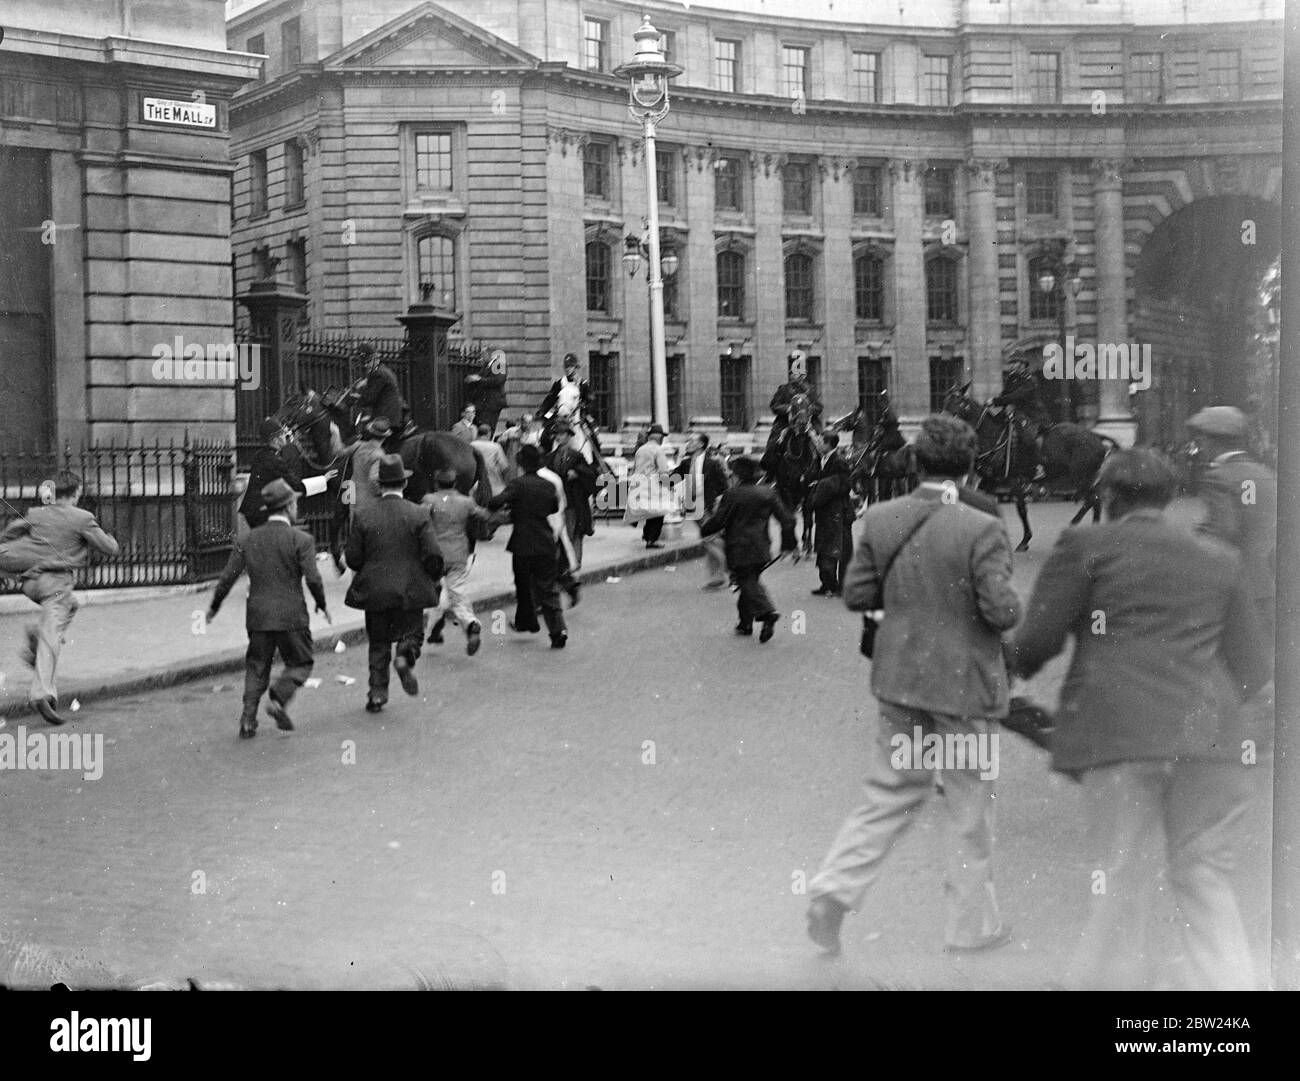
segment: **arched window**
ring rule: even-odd
[[[813,258],[808,254],[797,252],[786,257],[784,265],[786,320],[809,320],[813,319],[814,297],[813,274]]]
[[[1057,290],[1043,291],[1038,279],[1045,274],[1054,273],[1053,261],[1046,257],[1040,256],[1028,260],[1028,281],[1029,317],[1033,320],[1056,320],[1058,316],[1058,301]]]
[[[854,260],[855,315],[857,319],[878,321],[883,319],[884,301],[884,287],[883,261],[879,256],[872,254],[864,254]]]
[[[944,257],[935,257],[926,262],[927,319],[931,322],[954,322],[958,319],[957,266],[955,261]]]
[[[745,310],[745,256],[740,252],[729,250],[717,254],[717,287],[718,315],[722,318],[743,319]]]
[[[430,285],[432,289],[429,298],[430,302],[439,307],[450,310],[457,309],[455,262],[455,242],[452,238],[440,235],[426,235],[417,241],[418,286]]]
[[[611,314],[610,285],[610,248],[605,242],[594,241],[586,243],[586,277],[587,311],[607,314]]]

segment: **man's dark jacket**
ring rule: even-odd
[[[507,379],[506,375],[496,375],[484,371],[477,380],[465,382],[465,395],[467,404],[473,404],[479,414],[499,414],[506,404],[506,398],[503,389]]]
[[[575,532],[580,536],[593,535],[591,500],[597,489],[597,471],[595,466],[587,462],[581,453],[566,445],[562,445],[550,454],[549,468],[560,477],[564,485],[567,504],[575,512]],[[575,476],[569,477],[571,471]]]
[[[372,418],[385,417],[393,428],[400,429],[404,424],[407,417],[407,408],[403,398],[395,375],[392,370],[382,363],[367,375],[359,396],[358,403],[361,409],[369,413]]]
[[[234,543],[232,553],[216,585],[211,605],[213,611],[218,610],[240,575],[247,569],[250,581],[246,611],[246,628],[251,631],[285,631],[309,628],[309,618],[302,588],[304,580],[318,608],[326,608],[326,600],[316,558],[314,541],[308,533],[283,521],[266,521]]]
[[[383,495],[370,505],[357,509],[345,552],[347,563],[355,573],[345,599],[347,606],[370,611],[414,610],[435,606],[439,599],[439,581],[443,572],[443,561],[428,508],[411,503],[399,496]]]
[[[555,554],[557,541],[547,516],[558,512],[560,502],[553,483],[531,471],[510,482],[504,490],[487,502],[488,509],[495,510],[505,506],[510,508],[512,531],[506,550],[520,556],[551,556]]]
[[[791,381],[783,384],[776,390],[770,402],[771,411],[784,420],[788,420],[789,411],[793,398],[800,393],[807,395],[811,403],[810,409],[812,418],[819,419],[822,415],[824,407],[811,385],[805,382],[796,387]]]
[[[726,471],[715,455],[706,448],[683,459],[673,470],[673,474],[685,479],[694,475],[697,457],[702,453],[704,457],[702,468],[703,480],[703,508],[706,513],[712,513],[717,501],[728,488]],[[702,493],[691,493],[698,500]]]
[[[557,403],[562,384],[562,378],[556,378],[550,387],[539,408],[538,415],[542,416],[548,413]],[[590,412],[591,392],[588,380],[582,378],[578,383],[580,403],[580,410],[584,416]]]
[[[1197,536],[1167,521],[1159,510],[1143,509],[1102,525],[1064,530],[1038,577],[1026,617],[1011,646],[1012,670],[1028,678],[1063,650],[1067,636],[1075,637],[1074,653],[1062,688],[1053,745],[1053,768],[1071,772],[1131,760],[1212,759],[1240,761],[1242,751],[1238,717],[1240,704],[1271,678],[1269,649],[1240,576],[1240,558],[1227,546]]]
[[[285,454],[268,445],[263,445],[255,451],[250,464],[250,474],[247,487],[240,504],[239,511],[253,528],[266,522],[270,512],[262,506],[262,489],[274,479],[283,479],[296,491],[302,495],[305,491],[298,468]]]
[[[850,528],[852,519],[851,488],[851,470],[848,462],[838,453],[832,453],[824,465],[818,458],[805,479],[810,483],[808,499],[809,505],[814,514],[815,534],[815,548],[818,554],[830,558],[847,557],[851,548]]]
[[[769,534],[769,518],[776,517],[781,527],[782,551],[793,550],[796,546],[792,516],[772,488],[751,483],[741,483],[729,489],[721,496],[713,513],[699,524],[701,537],[724,531],[726,563],[732,569],[765,565],[771,558],[771,546]]]

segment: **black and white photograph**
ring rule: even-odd
[[[1250,999],[1214,998],[1215,1025],[1173,1015],[1166,993],[1300,990],[1297,756],[1296,596],[1277,570],[1296,550],[1300,388],[1281,265],[1300,237],[1285,60],[1297,15],[1274,0],[1,0],[0,57],[0,987],[32,991],[1124,991],[1153,1004],[1096,1029],[1112,1056],[1251,1054]],[[49,1055],[150,1057],[148,1029],[104,1022],[95,999],[32,1037]],[[157,996],[114,996],[113,1015],[146,1016]]]

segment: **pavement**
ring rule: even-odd
[[[214,622],[204,621],[213,586],[142,589],[136,597],[128,590],[77,590],[82,607],[74,618],[60,659],[58,681],[61,704],[66,708],[75,700],[79,706],[95,700],[242,669],[247,642],[243,619],[248,580],[244,575],[228,596]],[[618,522],[597,521],[594,536],[586,538],[580,580],[585,584],[700,555],[696,524],[684,522],[679,540],[666,540],[664,549],[645,550],[639,529]],[[31,674],[18,659],[24,627],[35,620],[39,608],[17,595],[0,608],[0,717],[28,712],[27,689]],[[333,624],[311,611],[315,649],[319,652],[364,641],[364,614],[343,604],[352,573],[339,577],[327,557],[319,563]],[[479,544],[469,594],[477,611],[492,611],[514,603],[510,556],[505,547],[511,528],[505,525],[490,542]]]

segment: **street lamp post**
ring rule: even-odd
[[[655,127],[669,112],[669,80],[681,74],[682,68],[665,60],[660,44],[661,35],[646,16],[633,36],[638,46],[633,60],[616,68],[613,74],[630,80],[629,109],[633,118],[642,121],[645,144],[645,158],[648,200],[646,253],[651,301],[651,368],[654,422],[668,430],[668,407],[664,329],[662,268],[660,264]]]
[[[1067,288],[1071,297],[1076,297],[1084,284],[1066,255],[1066,245],[1060,244],[1050,256],[1051,266],[1040,273],[1038,283],[1041,292],[1054,296],[1057,310],[1059,342],[1063,360],[1067,357],[1067,315],[1066,306]],[[1058,404],[1059,422],[1073,421],[1073,407],[1068,380],[1061,379]]]
[[[625,236],[622,262],[630,278],[635,278],[643,259],[647,261],[647,303],[651,326],[650,343],[652,359],[655,351],[655,334],[659,333],[659,343],[663,347],[663,321],[661,317],[656,331],[655,314],[656,298],[654,276],[650,271],[653,261],[649,239],[648,224],[643,222],[643,233],[639,236],[631,234]],[[664,281],[674,276],[679,266],[678,257],[671,247],[659,257],[659,309],[662,313],[662,287]],[[666,401],[666,356],[662,367],[652,372],[654,391],[657,399],[659,387],[663,386]],[[656,422],[662,424],[667,432],[671,428],[667,421],[667,408],[665,404],[665,420],[659,420],[656,405]]]

